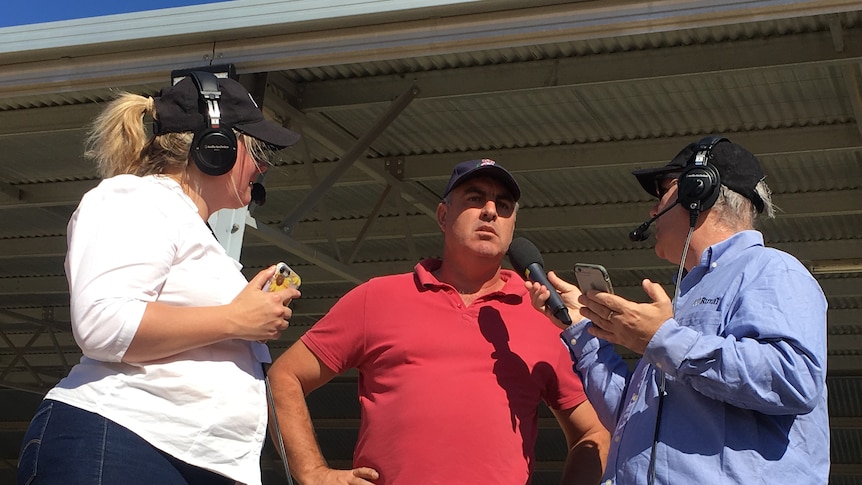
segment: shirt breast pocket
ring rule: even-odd
[[[723,334],[725,328],[725,324],[723,316],[714,306],[710,308],[697,308],[693,311],[686,313],[683,318],[678,320],[681,324],[699,332],[704,335],[714,335],[719,336]]]

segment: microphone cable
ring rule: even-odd
[[[663,407],[664,399],[667,394],[666,381],[666,375],[663,370],[657,369],[660,374],[657,415],[650,455],[650,460],[648,470],[648,485],[654,485],[655,481],[656,467],[655,468],[656,453]],[[680,293],[680,286],[684,271],[687,254],[695,227],[698,214],[697,210],[690,211],[690,226],[682,254],[675,282],[674,296],[672,302],[672,308],[673,318],[676,318],[676,307]]]

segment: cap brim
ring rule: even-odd
[[[658,185],[656,184],[656,180],[659,176],[679,172],[683,169],[677,166],[665,166],[665,167],[637,170],[632,172],[635,176],[640,184],[646,192],[655,197],[659,197],[658,190]]]
[[[456,187],[471,179],[479,177],[490,177],[502,183],[509,191],[516,202],[520,199],[521,194],[519,186],[510,173],[498,165],[484,165],[478,167],[463,175],[457,181],[444,195],[444,197]]]
[[[297,143],[300,139],[300,135],[272,121],[264,119],[260,121],[238,124],[233,127],[241,132],[268,144],[269,145],[278,149],[289,147]]]

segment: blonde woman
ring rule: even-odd
[[[260,291],[275,268],[263,270],[248,283],[240,271],[240,265],[224,252],[205,221],[222,208],[240,208],[250,203],[252,182],[267,168],[267,152],[293,145],[299,136],[264,117],[248,92],[236,81],[198,72],[151,98],[123,92],[94,120],[85,153],[96,162],[103,181],[83,197],[68,225],[68,250],[65,265],[71,296],[71,325],[84,357],[45,397],[25,435],[18,467],[19,484],[178,484],[261,483],[259,460],[268,422],[261,363],[271,359],[264,341],[278,338],[292,315],[286,303],[300,295],[294,288],[272,293]],[[151,135],[144,122],[150,115],[154,121]]]

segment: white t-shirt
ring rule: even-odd
[[[260,454],[266,434],[267,409],[261,362],[271,361],[266,345],[242,340],[228,340],[141,365],[120,362],[135,334],[147,303],[154,301],[180,306],[209,306],[229,303],[247,284],[238,263],[227,255],[178,184],[168,177],[120,175],[104,180],[84,196],[68,224],[68,250],[65,267],[70,289],[72,332],[84,355],[80,363],[45,396],[101,415],[131,430],[156,447],[181,460],[250,485],[261,484]]]

